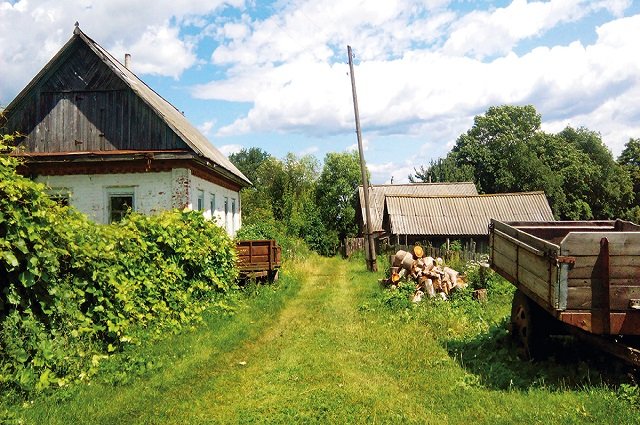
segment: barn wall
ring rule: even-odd
[[[161,118],[138,96],[118,78],[111,69],[82,42],[77,41],[58,67],[53,67],[47,75],[9,115],[6,130],[10,132],[18,132],[26,137],[20,141],[21,148],[28,152],[71,152],[86,151],[187,149],[186,145]]]

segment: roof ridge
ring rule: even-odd
[[[545,195],[545,191],[531,191],[527,192],[511,192],[505,193],[483,194],[470,195],[470,194],[435,195],[427,195],[405,194],[384,194],[384,197],[411,198],[469,198],[488,197],[511,196],[518,196],[541,195],[539,194]]]

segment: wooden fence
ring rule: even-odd
[[[487,261],[487,253],[479,252],[467,249],[458,250],[444,249],[431,246],[422,246],[426,257],[429,256],[434,258],[441,257],[447,262],[456,259],[467,261],[474,261],[483,262]],[[408,246],[404,245],[394,245],[389,247],[389,252],[394,253],[401,249],[409,252],[413,249],[413,245]]]
[[[446,249],[446,247],[439,248],[428,245],[422,245],[426,256],[430,256],[434,258],[440,257],[447,261],[454,259],[466,261],[479,261],[486,262],[488,253],[476,251],[477,247],[475,243],[467,243],[460,249]],[[341,247],[342,254],[347,258],[357,251],[365,251],[365,238],[346,238]],[[391,245],[383,243],[376,246],[379,255],[388,254],[394,254],[399,250],[411,251],[414,245]]]
[[[351,256],[355,251],[362,250],[364,251],[365,247],[365,238],[347,238],[343,241],[342,250],[343,256],[347,258]]]

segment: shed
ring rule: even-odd
[[[72,205],[98,222],[107,223],[118,219],[130,209],[149,214],[172,208],[189,208],[201,210],[233,234],[241,224],[239,191],[252,183],[187,120],[181,112],[142,81],[129,69],[76,26],[71,38],[4,110],[6,122],[3,131],[10,133],[19,132],[17,155],[24,157],[25,165],[20,172],[48,185],[52,196]]]
[[[372,223],[372,232],[378,237],[384,234],[383,223],[383,215],[385,203],[385,197],[390,195],[407,196],[429,196],[452,195],[477,195],[478,193],[474,182],[440,182],[437,183],[384,184],[374,185],[369,185],[369,192],[370,212]],[[356,216],[359,225],[360,233],[363,234],[366,227],[366,211],[364,207],[364,192],[362,184],[358,189]]]
[[[521,193],[512,193],[468,196],[429,196],[385,195],[383,227],[391,236],[392,242],[403,243],[430,242],[433,246],[438,246],[448,240],[458,240],[463,243],[473,241],[482,249],[488,241],[488,226],[492,218],[502,221],[553,221],[554,217],[544,192],[525,192]]]

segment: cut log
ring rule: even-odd
[[[444,267],[443,270],[449,282],[451,282],[451,287],[456,287],[459,273],[453,269],[452,269],[448,267]]]
[[[481,302],[486,302],[488,299],[487,289],[478,289],[473,291],[473,299],[474,299]]]
[[[418,245],[414,245],[413,249],[413,253],[415,258],[418,259],[422,258],[424,255],[424,250],[422,246]]]
[[[406,269],[407,271],[412,272],[414,267],[414,264],[415,260],[413,259],[413,255],[409,253],[407,253],[403,259],[401,263],[402,268]]]
[[[400,251],[397,251],[394,257],[392,264],[392,266],[397,267],[401,266],[403,260],[408,253],[407,252],[403,250],[398,250]]]

